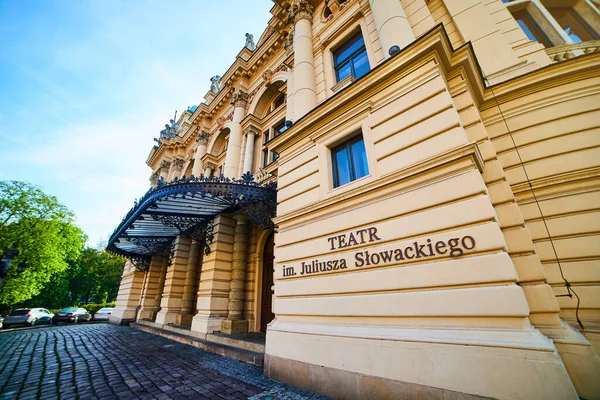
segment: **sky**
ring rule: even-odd
[[[178,115],[189,106],[199,104],[210,87],[210,77],[224,74],[244,45],[246,32],[253,34],[256,42],[271,18],[272,0],[0,0],[0,180],[21,180],[40,186],[47,193],[55,196],[76,214],[76,224],[87,234],[90,247],[105,242],[135,201],[148,190],[151,171],[145,162],[159,132],[178,109]]]

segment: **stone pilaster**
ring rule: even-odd
[[[198,273],[199,265],[198,265],[202,258],[203,244],[195,240],[194,239],[191,243],[182,296],[181,310],[176,322],[181,325],[191,325],[192,319],[196,310],[196,306],[195,302],[198,289]]]
[[[192,174],[197,177],[203,173],[202,163],[201,158],[206,154],[207,150],[208,142],[210,137],[209,133],[205,132],[206,131],[201,131],[198,136],[196,140],[198,144],[196,150],[194,158],[194,165],[192,170]]]
[[[245,276],[247,265],[248,235],[248,218],[243,214],[238,214],[235,218],[237,222],[235,230],[233,254],[232,270],[229,295],[228,314],[227,319],[223,321],[223,327],[222,331],[229,334],[244,333],[248,331],[248,321],[243,319],[243,315]]]
[[[305,0],[298,0],[290,9],[288,16],[288,22],[294,24],[294,34],[293,38],[294,58],[294,117],[296,120],[301,118],[317,105],[316,86],[316,82],[313,49],[312,29],[313,7]]]
[[[200,333],[210,333],[221,330],[222,322],[228,315],[229,285],[231,278],[231,267],[235,226],[235,220],[228,216],[222,214],[214,218],[213,225],[214,238],[210,245],[210,253],[203,256],[197,295],[197,312],[193,319],[191,330]]]
[[[171,263],[167,269],[164,287],[160,304],[161,308],[156,317],[155,323],[164,324],[175,323],[179,314],[181,313],[183,292],[186,278],[186,270],[188,266],[188,260],[190,251],[191,239],[180,234],[175,241],[174,252],[171,258]]]
[[[141,298],[141,294],[144,282],[144,272],[137,270],[130,261],[126,261],[125,265],[115,307],[109,321],[110,323],[119,324],[124,324],[135,320],[136,310],[139,304]]]
[[[395,45],[404,48],[415,40],[415,36],[411,28],[404,10],[399,0],[369,0],[375,25],[385,58],[390,58],[389,49]]]
[[[229,178],[236,178],[238,174],[238,168],[241,154],[242,138],[242,131],[240,123],[244,117],[249,97],[249,94],[239,89],[234,96],[232,103],[234,106],[234,111],[232,120],[228,125],[230,132],[223,174]]]
[[[168,259],[162,255],[153,255],[145,281],[144,287],[142,291],[142,299],[140,303],[141,307],[138,313],[138,319],[147,319],[154,320],[157,312],[160,308],[160,304],[165,280],[165,276]]]

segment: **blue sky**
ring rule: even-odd
[[[143,195],[148,188],[150,171],[145,162],[155,138],[177,109],[180,113],[188,106],[200,103],[210,86],[210,77],[225,72],[245,43],[245,33],[250,32],[258,40],[270,18],[271,0],[206,0],[184,1],[122,0],[0,0],[0,180],[24,180],[40,186],[76,213],[77,223],[89,237],[88,244],[95,246],[101,240],[106,240],[126,212],[132,207],[134,199]]]

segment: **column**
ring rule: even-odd
[[[159,166],[159,175],[164,181],[168,181],[169,175],[169,171],[171,163],[169,161],[163,160],[162,160]]]
[[[221,214],[213,219],[213,230],[214,238],[210,245],[210,253],[203,256],[201,266],[200,279],[198,287],[196,308],[197,312],[193,319],[191,330],[200,333],[209,333],[221,331],[222,321],[228,316],[229,282],[231,278],[231,267],[235,226],[235,220],[229,216]]]
[[[227,319],[223,321],[223,325],[222,332],[232,334],[246,333],[248,330],[248,321],[243,319],[244,288],[247,263],[248,235],[248,218],[243,214],[239,214],[234,218],[237,222],[235,230],[233,253],[232,272],[231,277]]]
[[[203,247],[203,243],[192,239],[186,271],[185,280],[183,289],[182,298],[181,310],[176,322],[180,325],[190,326],[196,310],[195,298],[198,287],[198,282],[197,275],[198,265],[201,258]]]
[[[177,158],[173,160],[172,164],[173,168],[171,178],[171,180],[177,178],[181,178],[183,175],[185,171],[183,171],[183,167],[185,163],[186,162],[182,159]]]
[[[147,273],[145,284],[142,293],[142,299],[140,303],[141,308],[138,313],[138,320],[145,319],[154,320],[157,312],[160,308],[160,303],[163,291],[164,281],[168,258],[163,255],[154,255],[151,260],[149,269]]]
[[[194,165],[192,170],[192,174],[196,177],[199,177],[202,173],[202,163],[201,158],[206,154],[207,150],[208,141],[210,136],[207,132],[201,131],[196,140],[198,144],[196,150],[194,158]]]
[[[234,106],[234,111],[232,121],[228,125],[230,132],[224,168],[224,175],[229,178],[237,178],[238,166],[240,159],[242,136],[241,122],[244,117],[249,95],[242,90],[238,90],[234,96],[232,103]]]
[[[134,320],[135,318],[136,311],[141,299],[141,294],[144,282],[144,272],[136,269],[130,261],[126,261],[116,301],[116,304],[112,314],[109,319],[109,322],[115,324],[124,324]]]
[[[244,160],[243,173],[252,172],[252,167],[254,150],[255,138],[255,133],[254,128],[249,128],[246,133],[246,145],[245,156]]]
[[[163,325],[176,322],[178,316],[181,312],[185,280],[191,243],[191,239],[183,235],[179,235],[175,242],[174,252],[171,258],[171,263],[167,268],[164,286],[162,296],[160,303],[161,308],[156,317],[155,323]]]
[[[209,164],[205,167],[204,172],[204,176],[206,177],[210,177],[215,169],[216,167],[213,165]]]
[[[389,50],[392,46],[396,45],[403,48],[413,42],[415,38],[403,8],[399,0],[369,0],[376,28],[385,58],[390,58]]]
[[[293,43],[294,53],[294,117],[297,121],[314,108],[317,104],[315,71],[314,62],[312,32],[312,27],[313,7],[305,0],[301,0],[292,6],[287,18],[294,23],[294,39]]]

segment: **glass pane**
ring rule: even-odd
[[[351,75],[351,68],[350,63],[346,63],[338,70],[337,71],[337,81],[341,81],[342,80],[348,76]]]
[[[356,51],[361,47],[364,46],[364,41],[360,32],[358,34],[351,38],[341,47],[334,52],[334,65],[338,66],[337,65],[345,61],[350,55]]]
[[[348,154],[346,146],[334,152],[333,157],[333,161],[335,164],[337,171],[337,181],[335,187],[340,186],[350,182],[351,179]]]
[[[361,51],[353,60],[354,69],[355,73],[355,78],[359,78],[361,77],[370,71],[370,67],[367,55],[366,50]]]
[[[361,138],[360,140],[352,144],[351,147],[352,154],[355,179],[357,179],[368,175],[368,166],[365,147],[364,144],[364,140]]]

